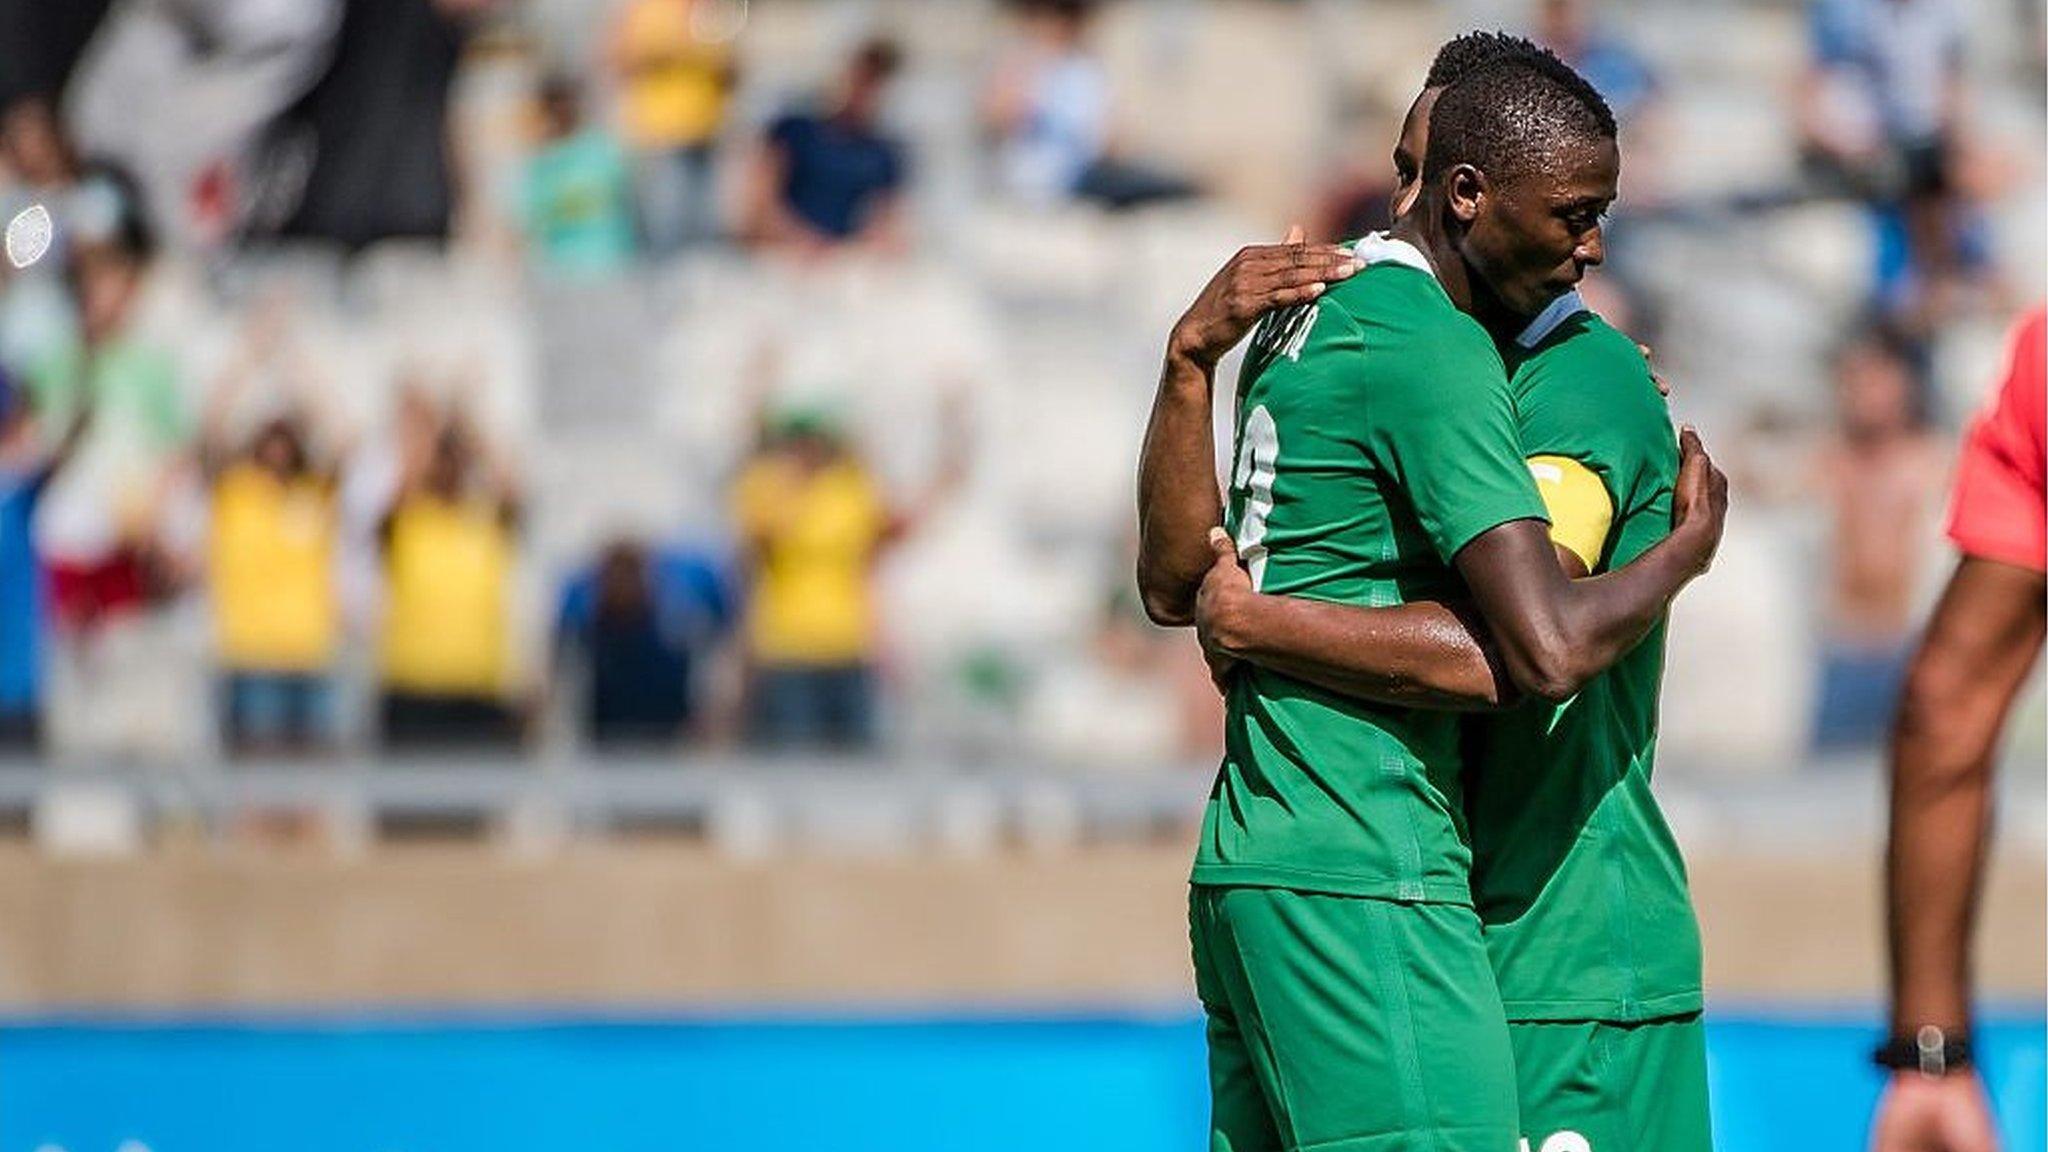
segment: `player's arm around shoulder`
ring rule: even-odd
[[[1348,247],[1306,245],[1297,226],[1282,244],[1245,247],[1213,276],[1171,331],[1138,465],[1139,552],[1135,575],[1146,612],[1157,624],[1175,626],[1191,623],[1194,595],[1209,562],[1204,534],[1223,519],[1213,454],[1212,399],[1215,371],[1220,358],[1275,312],[1313,301],[1361,269]]]
[[[1422,600],[1389,607],[1372,607],[1261,593],[1254,588],[1227,534],[1218,528],[1209,536],[1215,559],[1197,597],[1196,632],[1220,684],[1238,663],[1254,665],[1367,704],[1459,711],[1489,710],[1510,705],[1517,699],[1513,684],[1501,668],[1481,622],[1468,605]]]
[[[1319,352],[1316,376],[1284,389],[1285,419],[1298,427],[1316,422],[1329,442],[1361,435],[1358,450],[1399,481],[1432,518],[1431,531],[1441,542],[1507,518],[1543,515],[1516,441],[1503,369],[1489,342],[1404,326],[1405,317],[1377,307],[1361,318],[1338,304],[1318,319],[1311,347]],[[1216,559],[1197,599],[1196,628],[1213,666],[1240,660],[1369,704],[1461,710],[1498,707],[1514,699],[1515,689],[1501,669],[1475,614],[1467,606],[1424,601],[1378,608],[1259,593],[1244,574],[1226,536],[1215,534]],[[1483,414],[1471,444],[1457,442],[1475,414],[1456,399],[1476,394]],[[1468,457],[1483,450],[1477,481]]]
[[[1708,568],[1725,522],[1727,482],[1689,429],[1681,436],[1681,466],[1672,494],[1673,524],[1669,533],[1623,567],[1586,580],[1570,580],[1557,568],[1555,549],[1546,532],[1524,523],[1502,524],[1474,538],[1455,558],[1455,565],[1498,640],[1504,662],[1523,692],[1551,700],[1564,700],[1636,645],[1661,618],[1677,591]]]

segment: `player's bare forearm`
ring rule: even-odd
[[[1211,403],[1213,368],[1169,350],[1162,371],[1142,449],[1138,477],[1139,547],[1137,578],[1146,613],[1157,624],[1182,627],[1193,622],[1196,593],[1212,559],[1206,540],[1209,529],[1222,523],[1222,506],[1215,473]]]
[[[1428,601],[1376,608],[1246,592],[1209,601],[1198,622],[1206,648],[1229,658],[1263,667],[1354,699],[1383,705],[1465,711],[1494,709],[1513,702],[1518,694],[1471,607]]]
[[[1728,485],[1690,428],[1681,434],[1681,463],[1674,491],[1674,526],[1670,534],[1623,568],[1594,578],[1571,580],[1560,567],[1545,524],[1531,519],[1500,524],[1466,544],[1453,560],[1498,647],[1501,664],[1522,692],[1548,700],[1563,700],[1628,652],[1655,626],[1684,585],[1708,569],[1725,525]]]
[[[2043,640],[2048,584],[2038,572],[1966,557],[1951,578],[1910,667],[1890,745],[1891,814],[1886,876],[1889,941],[1893,978],[1892,1025],[1902,1035],[1929,1023],[1959,1033],[1969,1021],[1969,946],[1991,817],[1993,755],[2007,711],[2035,662]]]
[[[1654,547],[1620,570],[1582,580],[1570,580],[1558,569],[1545,524],[1529,519],[1502,525],[1481,535],[1459,553],[1455,562],[1498,646],[1501,664],[1521,691],[1553,701],[1568,697],[1631,650],[1657,623],[1681,588],[1703,570],[1695,552],[1682,543]]]
[[[1424,601],[1384,607],[1371,607],[1257,593],[1227,534],[1219,528],[1208,533],[1211,563],[1197,592],[1195,614],[1198,637],[1213,669],[1245,661],[1355,699],[1394,706],[1462,710],[1492,709],[1512,700],[1516,689],[1498,660],[1480,620],[1469,605]]]

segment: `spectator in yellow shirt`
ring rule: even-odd
[[[268,418],[244,444],[234,445],[227,429],[230,416],[257,375],[279,356],[284,316],[275,302],[257,312],[245,345],[211,399],[202,432],[199,458],[209,484],[211,509],[207,572],[221,680],[221,738],[230,752],[274,754],[311,751],[329,746],[333,739],[330,677],[340,641],[340,615],[334,579],[338,513],[333,465],[315,461],[308,418],[296,409]]]
[[[636,156],[636,193],[643,239],[650,254],[659,259],[718,234],[713,162],[715,145],[726,120],[737,75],[731,43],[739,28],[731,12],[744,10],[726,0],[628,0],[613,31],[609,58],[622,90],[625,135]]]
[[[385,566],[381,715],[382,740],[387,749],[510,748],[520,741],[523,725],[514,701],[508,610],[521,510],[520,496],[506,468],[483,461],[477,435],[458,421],[441,429],[425,462],[412,461],[380,533]]]
[[[874,565],[889,545],[901,539],[923,512],[892,508],[867,468],[828,413],[805,411],[786,414],[770,429],[762,449],[740,474],[734,490],[734,513],[741,539],[748,587],[745,641],[749,659],[748,738],[755,744],[772,748],[819,747],[843,751],[870,750],[880,742],[874,664],[878,643],[873,587]],[[927,508],[958,482],[962,469],[957,420],[948,418],[947,443],[937,480],[920,505]]]

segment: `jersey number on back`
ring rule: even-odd
[[[1273,492],[1279,448],[1277,426],[1264,404],[1253,408],[1246,416],[1232,480],[1233,490],[1242,494],[1244,502],[1239,520],[1236,543],[1241,563],[1247,568],[1254,590],[1261,590],[1268,552],[1264,542],[1268,518],[1273,508]]]

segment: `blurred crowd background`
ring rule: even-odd
[[[2039,0],[0,0],[0,219],[16,221],[0,271],[0,1004],[23,1006],[1035,1001],[1186,1006],[1185,850],[1220,748],[1221,707],[1190,636],[1149,625],[1132,582],[1136,453],[1170,324],[1231,252],[1300,224],[1332,241],[1384,226],[1395,131],[1440,42],[1475,26],[1529,34],[1587,73],[1621,117],[1623,184],[1588,300],[1642,343],[1733,482],[1727,540],[1675,611],[1663,705],[1658,790],[1692,862],[1714,1003],[1874,1004],[1882,989],[1876,878],[1883,814],[1879,750],[1904,657],[1952,558],[1939,533],[1957,432],[1997,379],[2007,325],[2044,291],[2048,37]],[[2017,709],[1980,968],[1990,994],[2031,1005],[2004,1115],[2038,1126],[2045,714],[2038,680]],[[1861,1099],[1860,1022],[1817,1050],[1758,1040],[1780,1064],[1735,1058],[1715,1073],[1757,1117],[1728,1147],[1846,1149]],[[147,1088],[210,1126],[266,1106],[262,1089],[213,1109],[213,1064],[159,1059],[119,1093],[10,1028],[14,1073],[0,1081],[0,1152],[59,1140],[22,1119],[40,1109],[88,1125]],[[462,1111],[454,1090],[419,1111],[510,1125],[502,1148],[536,1143],[518,1108]],[[329,1147],[468,1147],[452,1138],[329,1135]],[[1825,1108],[1791,1100],[1817,1068],[1854,1088]],[[1193,1029],[1155,1083],[1200,1083]],[[120,1042],[60,1026],[53,1044]],[[1225,436],[1235,360],[1218,373]],[[935,1067],[973,1043],[947,1032]]]
[[[42,260],[0,272],[0,734],[13,750],[84,762],[466,750],[783,749],[1141,767],[1207,763],[1220,713],[1188,637],[1150,629],[1131,595],[1131,468],[1165,330],[1213,266],[1298,220],[1329,240],[1384,226],[1391,137],[1437,42],[1471,25],[1525,31],[1586,71],[1624,123],[1624,191],[1590,300],[1642,343],[1736,481],[1735,514],[1716,574],[1688,594],[1673,641],[1663,753],[1680,772],[1780,774],[1875,746],[1925,599],[1947,565],[1937,532],[1954,434],[1995,375],[2002,326],[2042,285],[2042,20],[2034,1],[1836,0],[1599,6],[1596,0],[1210,3],[441,0],[10,0],[0,41],[0,208],[46,207],[56,236]]]

